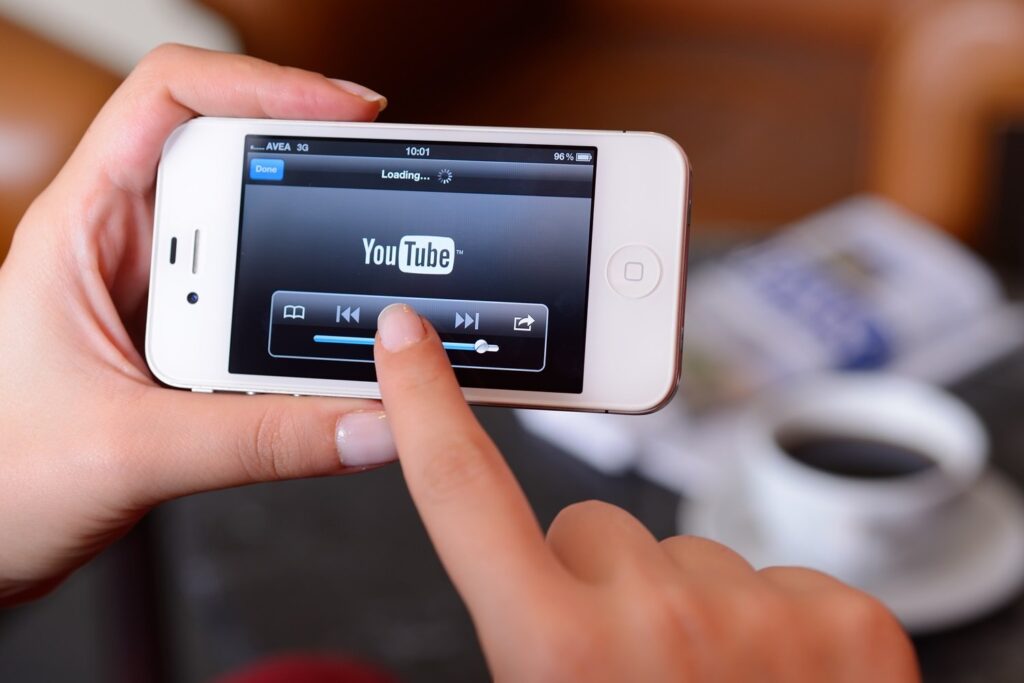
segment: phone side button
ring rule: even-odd
[[[213,389],[199,388],[192,388],[191,390],[192,392],[201,393],[213,393]]]
[[[606,271],[606,277],[613,290],[628,298],[642,298],[654,291],[660,281],[661,273],[661,265],[655,253],[648,247],[641,245],[628,245],[620,248],[610,257]]]

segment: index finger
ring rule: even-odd
[[[407,484],[419,512],[444,565],[472,612],[482,606],[506,607],[521,600],[527,587],[534,586],[555,570],[556,563],[544,541],[543,534],[520,487],[502,457],[468,407],[435,330],[406,304],[393,304],[379,316],[375,355],[378,380]]]
[[[151,188],[164,142],[177,126],[198,115],[242,117],[367,121],[374,119],[387,103],[382,96],[358,84],[331,79],[316,73],[277,65],[251,57],[178,45],[162,45],[146,56],[126,79],[103,108],[85,135],[70,163],[86,162],[94,170],[97,162],[115,184],[125,190],[142,193]]]

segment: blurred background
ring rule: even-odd
[[[381,120],[389,122],[648,130],[670,134],[686,149],[694,170],[691,290],[682,396],[651,419],[523,414],[492,408],[477,411],[519,475],[543,525],[570,502],[596,497],[628,508],[661,537],[687,529],[686,502],[710,496],[723,453],[720,428],[753,397],[810,372],[863,369],[907,375],[953,392],[977,413],[991,438],[991,462],[1016,489],[1024,482],[1024,327],[1017,302],[1024,291],[1024,0],[558,0],[524,0],[517,3],[294,0],[0,0],[0,259],[25,208],[55,175],[103,102],[146,51],[167,40],[239,52],[364,83],[390,100]],[[408,681],[477,681],[487,676],[472,628],[413,511],[396,467],[354,477],[253,487],[180,500],[153,513],[129,536],[43,601],[0,613],[0,681],[208,681],[261,657],[295,651],[338,653],[374,662]],[[838,255],[885,262],[899,277],[871,276],[857,288],[828,268],[817,270],[820,281],[841,289],[887,334],[887,353],[841,352],[818,338],[798,359],[765,345],[771,336],[800,339],[808,317],[752,332],[737,311],[759,310],[758,285],[742,296],[722,286],[722,273],[764,272],[767,253],[817,264]],[[928,681],[1018,681],[1024,677],[1024,601],[1018,597],[1023,560],[1006,569],[1006,591],[984,610],[950,611],[915,640]],[[954,307],[949,292],[970,292]],[[592,448],[585,434],[603,435]]]

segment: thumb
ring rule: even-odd
[[[245,396],[225,394],[196,394],[154,387],[134,407],[133,443],[129,444],[131,463],[129,478],[146,505],[193,493],[259,482],[328,475],[361,470],[394,460],[396,455],[388,421],[378,401],[282,396]]]

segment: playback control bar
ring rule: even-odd
[[[378,316],[383,309],[394,303],[406,303],[412,306],[435,327],[454,367],[514,371],[541,372],[546,364],[548,308],[542,304],[306,292],[279,290],[272,295],[268,352],[272,357],[353,362],[373,362],[373,346]]]

